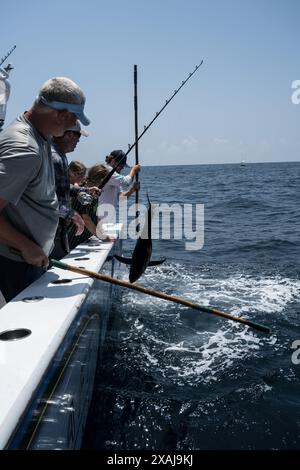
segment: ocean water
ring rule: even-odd
[[[178,166],[144,168],[141,175],[144,201],[147,187],[152,202],[204,203],[204,247],[197,251],[185,251],[185,240],[158,240],[153,242],[153,258],[167,257],[166,262],[159,267],[147,269],[139,283],[250,319],[270,327],[272,334],[266,335],[236,323],[125,289],[116,289],[114,298],[106,345],[96,379],[94,394],[83,448],[113,450],[277,449],[300,449],[300,365],[292,362],[293,342],[300,339],[300,193],[300,163],[272,163],[267,164]],[[134,246],[133,241],[124,243],[124,253],[130,255]],[[126,279],[129,271],[124,267],[121,275]]]

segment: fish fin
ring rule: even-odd
[[[132,283],[136,282],[142,275],[144,273],[140,273],[138,274],[130,272],[129,275],[129,282]]]
[[[126,258],[118,255],[114,255],[114,259],[115,258],[120,262],[124,264],[131,265],[132,261],[132,259],[130,258]]]
[[[164,258],[160,260],[153,260],[148,263],[148,265],[149,267],[154,266],[160,265],[161,264],[165,262],[166,260],[166,258]]]
[[[151,204],[148,192],[148,190],[146,194],[149,206],[150,208],[151,206]]]

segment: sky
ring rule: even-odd
[[[203,60],[203,64],[140,140],[139,153],[141,165],[164,165],[254,162],[300,161],[300,105],[292,103],[292,82],[300,79],[299,41],[300,0],[84,0],[42,0],[0,0],[0,57],[4,56],[13,45],[17,46],[8,61],[15,67],[10,76],[11,94],[7,109],[6,126],[18,115],[30,107],[42,84],[49,78],[57,76],[69,77],[81,86],[86,96],[86,113],[91,120],[88,138],[82,138],[75,152],[69,155],[69,159],[83,160],[88,166],[104,161],[104,157],[114,149],[127,150],[128,144],[134,142],[133,65],[138,64],[138,111],[140,132],[188,75]],[[134,164],[134,150],[128,156],[128,164]]]

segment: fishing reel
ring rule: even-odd
[[[86,206],[92,203],[93,199],[92,195],[89,194],[83,191],[80,191],[77,196],[77,200],[79,201],[81,205]]]

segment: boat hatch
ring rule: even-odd
[[[52,283],[50,284],[58,284],[71,283],[72,281],[72,279],[58,279],[50,282]]]
[[[29,302],[27,303],[34,302],[38,302],[44,299],[44,297],[42,296],[33,296],[31,297],[26,297],[21,300],[24,302]]]
[[[31,334],[31,330],[30,330],[26,328],[16,328],[18,329],[13,329],[4,331],[0,333],[0,340],[3,341],[13,341],[25,338]]]

